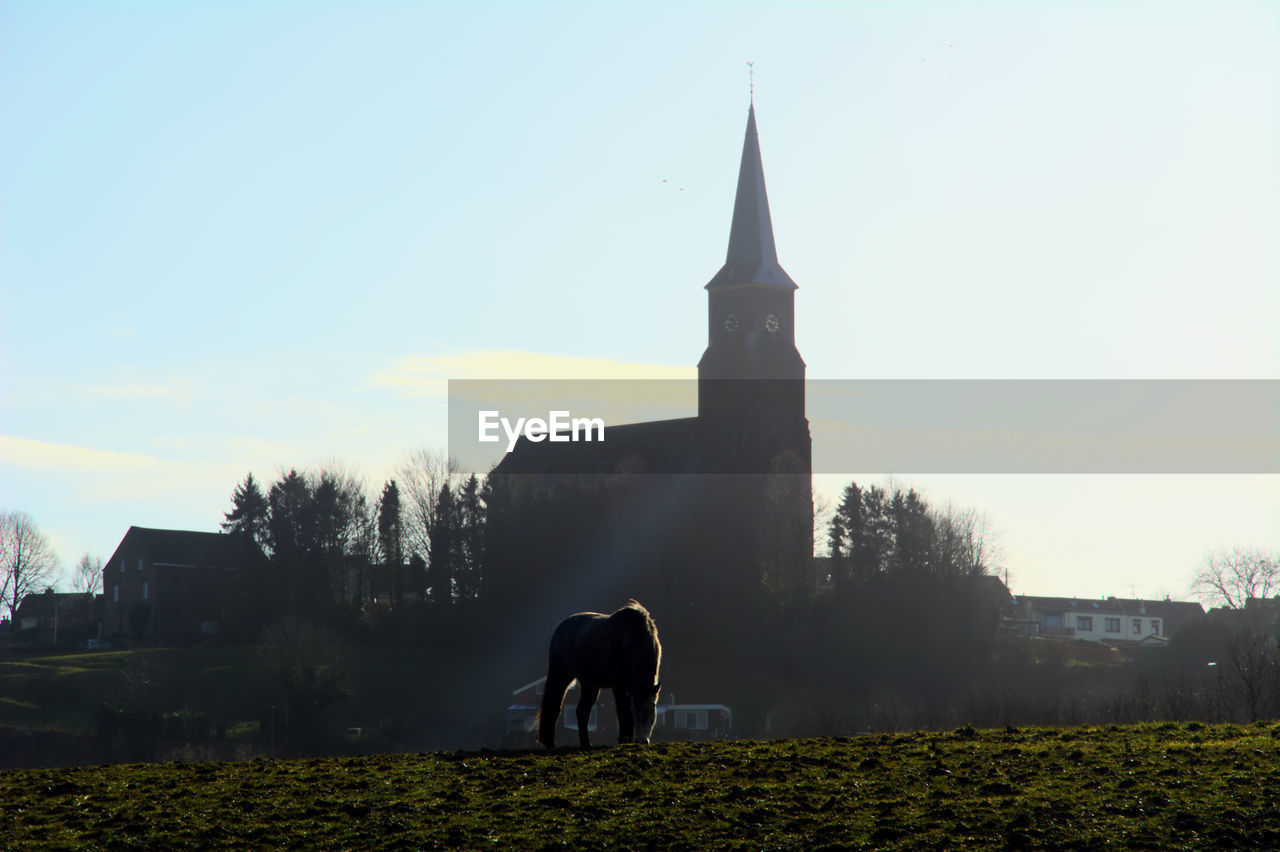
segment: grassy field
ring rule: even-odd
[[[180,849],[219,846],[315,848],[663,848],[982,847],[1280,848],[1280,725],[1224,726],[1167,723],[1141,726],[916,733],[849,738],[608,747],[587,751],[461,753],[227,763],[162,764],[0,772],[0,848]]]

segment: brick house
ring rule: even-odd
[[[237,580],[237,553],[229,534],[144,528],[130,527],[103,569],[103,633],[107,637],[124,634],[155,641],[182,642],[215,632],[233,602]]]

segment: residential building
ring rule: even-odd
[[[18,641],[34,645],[44,645],[60,647],[74,646],[80,640],[97,636],[99,619],[95,615],[95,599],[93,593],[59,593],[47,588],[43,593],[34,593],[26,595],[19,604],[12,627],[18,636]]]
[[[131,526],[103,568],[103,635],[110,636],[125,634],[154,641],[183,642],[216,632],[233,600],[237,578],[236,550],[229,534],[145,528]]]
[[[1163,600],[1126,599],[1111,597],[1101,599],[1070,598],[1017,595],[1013,599],[1004,621],[1004,629],[1031,637],[1063,637],[1103,643],[1129,643],[1169,639],[1188,619],[1205,614],[1200,603]]]
[[[656,740],[718,739],[733,736],[733,716],[731,708],[723,704],[676,704],[672,693],[664,692],[655,711],[655,722],[652,736]],[[542,677],[513,690],[512,703],[507,707],[506,740],[511,746],[532,742],[546,679]],[[593,742],[602,743],[608,738],[617,736],[616,712],[614,708],[612,690],[602,689],[588,720],[588,731],[594,735]],[[576,708],[579,698],[579,688],[576,680],[567,691],[558,725],[560,731],[577,732]],[[571,741],[562,734],[558,738],[563,744]]]

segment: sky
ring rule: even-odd
[[[6,0],[0,4],[0,509],[26,511],[49,537],[68,572],[82,553],[108,558],[129,525],[215,530],[247,472],[269,485],[285,470],[338,463],[364,477],[372,498],[412,451],[447,447],[447,379],[636,376],[691,379],[707,338],[705,284],[723,263],[749,96],[749,63],[779,260],[796,283],[797,345],[815,379],[1280,379],[1278,116],[1280,112],[1280,6],[1273,3],[698,3],[154,2]],[[1280,477],[1272,475],[916,475],[896,477],[934,502],[983,510],[999,532],[1011,588],[1027,594],[1188,597],[1188,580],[1207,550],[1238,545],[1280,549]],[[850,472],[818,481],[821,494],[896,472]]]

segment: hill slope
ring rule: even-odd
[[[877,848],[968,845],[1097,847],[1110,844],[1159,848],[1280,846],[1280,725],[1268,722],[1246,727],[1165,724],[1130,727],[1008,730],[882,735],[850,739],[627,746],[582,751],[402,755],[210,764],[163,764],[0,772],[0,847],[203,848],[213,845],[308,848],[446,847],[539,848],[564,846],[698,848],[731,846],[810,849],[830,845],[869,845]]]

